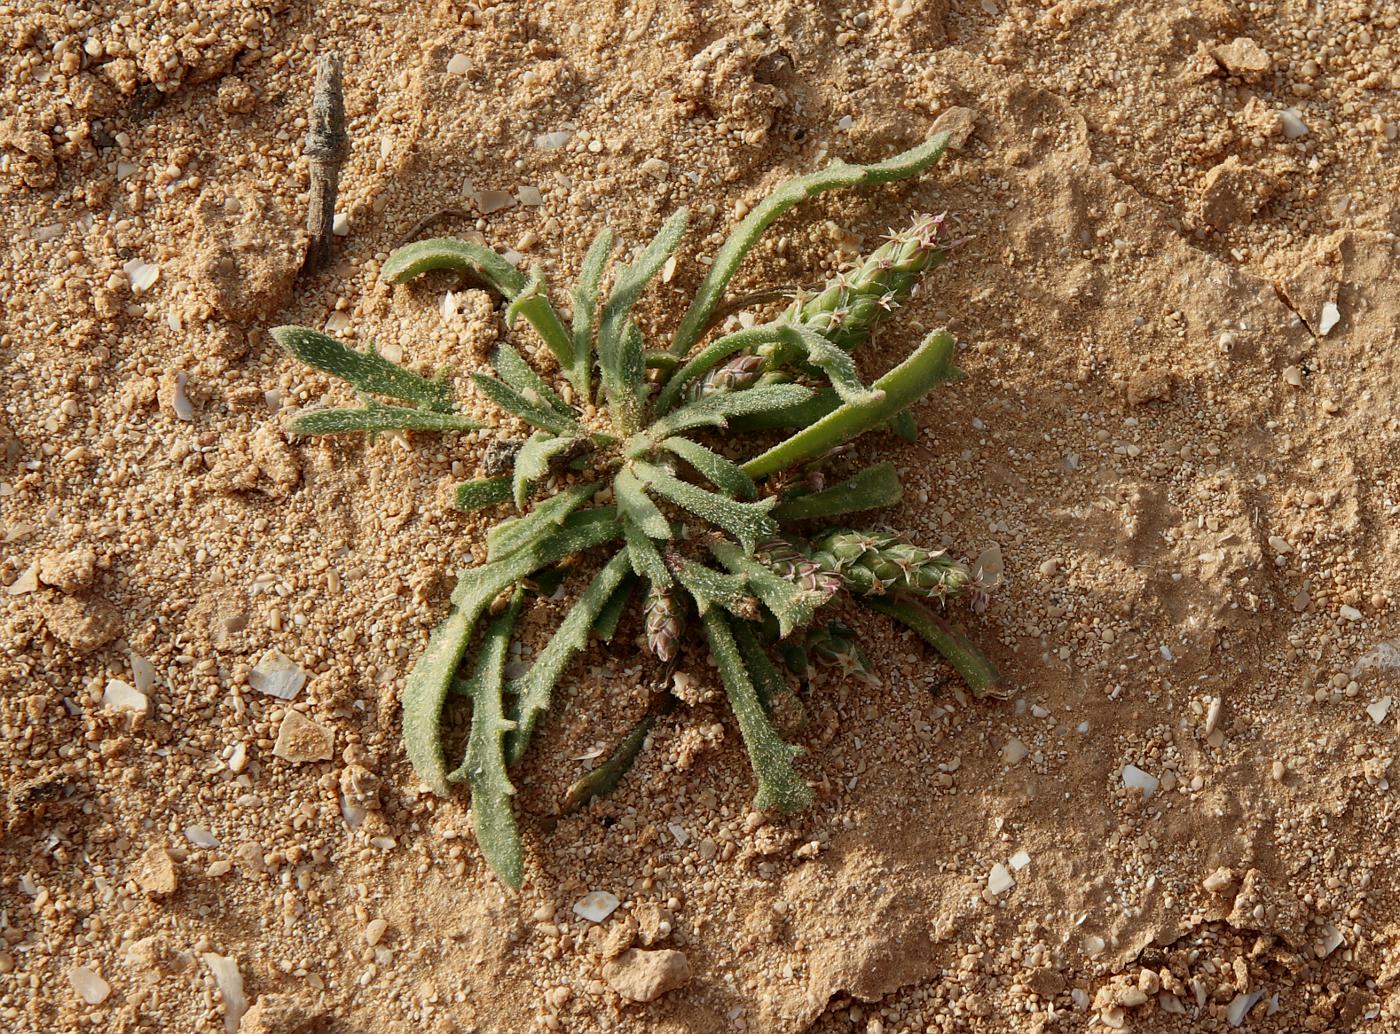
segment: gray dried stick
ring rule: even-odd
[[[310,161],[310,190],[307,221],[309,241],[304,270],[307,274],[314,275],[329,266],[340,169],[348,154],[349,144],[346,132],[342,87],[342,57],[337,53],[329,53],[318,58],[310,121],[306,142],[306,153]]]

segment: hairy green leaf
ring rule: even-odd
[[[450,413],[385,405],[370,400],[364,407],[316,410],[299,414],[288,423],[288,433],[303,435],[323,435],[361,432],[373,435],[380,432],[399,430],[438,432],[474,430],[485,426],[479,422]]]
[[[627,605],[638,582],[634,575],[627,575],[622,581],[599,613],[592,626],[592,635],[605,642],[611,642]]]
[[[765,711],[771,712],[774,701],[780,697],[792,695],[787,682],[776,668],[759,640],[757,632],[759,626],[755,622],[739,620],[731,623],[731,628],[738,650]]]
[[[812,792],[793,768],[792,761],[802,751],[782,740],[768,719],[736,644],[727,619],[720,610],[710,609],[701,619],[711,652],[718,668],[758,781],[754,807],[761,810],[771,808],[790,813],[802,810],[812,801]]]
[[[646,493],[646,485],[639,479],[631,466],[625,466],[614,477],[613,486],[617,506],[620,512],[648,537],[660,540],[670,539],[672,535],[670,524],[657,506]]]
[[[473,381],[483,393],[498,406],[534,426],[558,435],[577,436],[582,434],[580,426],[574,421],[543,401],[533,402],[502,381],[484,374],[473,374]]]
[[[560,809],[562,814],[569,814],[593,799],[607,796],[615,789],[635,761],[645,743],[646,738],[663,709],[656,705],[635,723],[624,738],[605,759],[570,786]],[[669,704],[672,698],[668,697],[664,699]]]
[[[879,389],[866,387],[860,380],[852,356],[819,333],[803,325],[785,325],[785,340],[791,342],[810,362],[827,376],[839,397],[845,402],[858,405],[877,401],[883,396]]]
[[[809,624],[818,609],[831,598],[823,591],[806,589],[776,573],[766,565],[744,553],[732,543],[721,540],[712,540],[707,543],[711,551],[729,570],[746,578],[750,587],[779,621],[779,636],[785,638],[797,629]]]
[[[585,404],[591,401],[590,388],[593,347],[601,282],[613,244],[613,236],[610,230],[604,229],[594,239],[584,258],[574,296],[574,309],[572,330],[575,360],[571,376],[580,401]]]
[[[711,314],[722,298],[738,267],[766,229],[778,218],[801,201],[828,190],[892,182],[919,174],[939,159],[950,141],[950,133],[939,133],[924,143],[901,154],[870,166],[854,166],[838,160],[823,170],[786,181],[748,213],[718,252],[675,336],[671,350],[676,355],[687,355],[703,333]]]
[[[913,630],[947,660],[962,677],[976,699],[987,696],[1004,697],[1007,691],[1000,673],[980,649],[961,631],[920,603],[904,597],[889,599],[862,597],[862,602],[871,609],[894,618]]]
[[[766,512],[776,504],[776,497],[752,503],[742,503],[682,481],[662,468],[653,464],[636,461],[632,464],[639,477],[648,482],[654,491],[706,521],[733,534],[743,545],[745,552],[752,553],[759,539],[776,533],[777,525]]]
[[[632,569],[638,575],[647,579],[653,584],[664,588],[672,584],[672,576],[655,542],[640,529],[635,522],[624,514],[621,521],[622,531]]]
[[[650,244],[635,261],[619,272],[602,314],[598,336],[599,361],[603,382],[615,420],[625,435],[635,432],[641,424],[645,361],[639,332],[629,333],[630,312],[648,282],[659,273],[666,260],[678,246],[688,221],[688,210],[682,207],[667,220]]]
[[[845,403],[821,419],[743,465],[743,469],[752,477],[761,477],[819,455],[883,423],[913,403],[935,385],[957,379],[962,374],[951,364],[955,346],[952,335],[943,330],[930,334],[908,358],[877,381],[874,387],[884,393],[879,400],[861,404]]]
[[[512,484],[513,497],[517,508],[524,510],[531,484],[548,474],[551,459],[573,447],[578,439],[563,437],[556,437],[537,431],[529,437],[516,454]]]
[[[713,606],[717,605],[740,618],[751,619],[757,616],[757,601],[748,591],[747,581],[744,577],[717,571],[684,557],[675,559],[668,565],[678,580],[687,590],[695,600],[697,611],[702,615]]]
[[[510,689],[515,696],[514,718],[517,724],[508,741],[508,755],[512,764],[519,761],[541,714],[548,708],[554,686],[575,654],[586,647],[589,631],[603,608],[628,572],[629,562],[626,552],[621,550],[603,567],[573,605],[558,629],[524,676],[511,682]]]
[[[449,791],[441,737],[441,718],[446,699],[478,618],[501,592],[530,573],[570,555],[614,538],[620,533],[614,510],[598,508],[571,515],[555,533],[494,563],[463,570],[451,596],[452,610],[435,628],[424,651],[407,678],[402,698],[404,743],[417,776],[436,793],[445,797]]]
[[[346,381],[365,394],[378,395],[415,402],[421,408],[440,413],[452,413],[453,407],[450,388],[445,379],[430,380],[384,358],[371,349],[361,353],[318,331],[296,326],[280,326],[270,332],[280,346],[301,362]]]
[[[728,334],[711,343],[669,376],[655,402],[653,410],[658,416],[668,413],[681,398],[686,387],[735,354],[784,340],[784,330],[777,324],[769,323]]]
[[[511,310],[524,316],[534,327],[564,369],[570,368],[573,360],[572,339],[546,295],[541,282],[531,290],[529,281],[504,258],[485,246],[457,239],[435,238],[406,245],[392,253],[381,271],[381,278],[395,284],[405,283],[430,270],[446,269],[471,275],[512,303]]]
[[[448,777],[451,782],[468,781],[471,787],[472,819],[474,833],[484,856],[499,878],[510,887],[519,889],[523,880],[522,845],[510,801],[516,791],[507,774],[504,739],[515,724],[504,717],[503,672],[511,636],[525,594],[517,588],[506,611],[487,626],[469,682],[472,710],[468,744],[462,765]]]
[[[556,529],[581,505],[591,499],[598,489],[597,483],[588,483],[570,487],[542,502],[522,517],[509,519],[492,527],[487,534],[488,562],[499,560],[542,539]]]
[[[700,426],[725,427],[729,418],[776,409],[795,406],[813,397],[811,389],[795,384],[773,384],[756,386],[738,391],[724,392],[708,395],[674,410],[655,422],[645,433],[654,440],[659,440],[690,428]]]
[[[492,363],[500,379],[512,388],[528,401],[536,403],[545,403],[565,416],[574,417],[578,416],[532,368],[512,346],[502,342],[492,355]]]
[[[729,427],[736,434],[750,434],[754,432],[806,427],[818,421],[839,407],[842,401],[831,388],[823,388],[794,405],[768,409],[734,418]]]
[[[671,437],[662,441],[660,445],[685,461],[714,484],[732,497],[739,500],[751,500],[757,497],[757,489],[754,483],[737,464],[701,445],[682,437]]]
[[[781,521],[826,518],[859,511],[896,505],[902,497],[903,488],[893,463],[883,462],[866,468],[847,480],[822,491],[784,500],[772,512],[774,518]]]
[[[458,485],[455,491],[454,505],[460,510],[468,512],[509,501],[512,495],[510,478],[504,476],[486,479],[480,479]]]

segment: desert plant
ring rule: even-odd
[[[943,601],[968,589],[968,570],[942,552],[921,549],[887,532],[832,529],[824,521],[897,503],[903,491],[892,463],[876,463],[829,487],[816,467],[856,436],[907,418],[908,407],[934,386],[955,379],[953,336],[938,330],[872,385],[861,382],[852,354],[913,289],[920,275],[942,260],[939,217],[922,217],[816,293],[794,299],[777,318],[707,340],[730,280],[765,228],[799,201],[827,190],[890,182],[919,174],[939,158],[948,139],[940,135],[901,155],[868,167],[841,163],[785,183],[749,213],[718,253],[668,347],[648,351],[632,308],[678,246],[688,220],[682,208],[602,292],[613,237],[603,230],[586,253],[569,325],[558,315],[539,267],[524,275],[497,253],[469,241],[434,239],[403,246],[384,263],[382,278],[399,285],[433,269],[470,275],[505,299],[508,328],[522,317],[535,328],[558,367],[553,384],[505,342],[493,356],[494,373],[471,378],[484,397],[534,430],[516,449],[509,473],[459,485],[455,500],[461,509],[510,505],[520,512],[488,533],[486,563],[460,572],[450,607],[406,681],[402,704],[405,748],[419,777],[438,795],[469,782],[475,835],[488,862],[505,882],[518,887],[524,873],[508,768],[521,758],[562,674],[594,634],[610,640],[630,599],[640,601],[647,646],[663,669],[679,655],[685,622],[698,621],[754,767],[757,808],[796,811],[811,801],[811,791],[792,766],[799,749],[783,740],[769,713],[776,696],[790,691],[769,650],[800,674],[812,659],[860,674],[870,670],[849,626],[815,622],[818,611],[843,589],[903,621],[945,654],[978,695],[996,686],[996,672],[965,638],[915,598]],[[458,413],[445,375],[431,379],[302,327],[281,327],[272,334],[298,360],[350,382],[365,400],[361,407],[304,412],[289,424],[293,433],[465,430],[481,426]],[[531,580],[556,584],[564,562],[606,544],[615,551],[593,571],[561,624],[522,675],[506,679],[505,656]],[[569,791],[570,807],[612,788],[640,749],[656,715],[670,707],[663,691],[615,752]],[[449,765],[443,742],[443,711],[454,694],[471,700],[470,727],[462,763]],[[465,675],[461,669],[479,625],[484,625]],[[565,487],[540,499],[546,482]]]

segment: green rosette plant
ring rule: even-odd
[[[643,291],[677,249],[688,223],[684,208],[603,288],[614,239],[605,229],[584,257],[568,323],[559,315],[539,267],[524,275],[498,253],[473,242],[433,238],[394,251],[382,269],[383,279],[400,285],[434,269],[464,273],[501,297],[510,330],[523,318],[538,333],[557,368],[537,371],[509,342],[497,347],[492,373],[474,372],[471,380],[486,399],[533,430],[517,447],[492,450],[507,459],[506,471],[458,486],[457,507],[514,509],[488,532],[486,562],[460,571],[449,608],[406,680],[402,701],[404,744],[417,775],[437,795],[468,783],[476,838],[487,861],[504,882],[518,888],[525,872],[510,769],[525,753],[564,673],[595,636],[610,641],[630,604],[640,608],[646,646],[660,668],[677,663],[687,622],[697,622],[728,698],[758,783],[754,807],[794,813],[813,799],[793,762],[801,749],[783,739],[770,713],[779,696],[792,693],[782,668],[803,676],[814,662],[864,676],[871,671],[850,627],[818,615],[841,592],[907,624],[948,658],[978,696],[1000,687],[992,665],[935,609],[972,587],[968,569],[941,551],[925,550],[886,531],[832,527],[833,519],[897,504],[903,492],[894,465],[882,461],[827,486],[824,467],[858,436],[877,429],[910,430],[909,407],[935,386],[957,379],[952,335],[936,330],[873,384],[863,383],[853,355],[943,258],[940,217],[920,217],[847,271],[766,322],[714,336],[729,283],[763,232],[796,203],[825,191],[887,183],[921,174],[942,155],[947,134],[868,167],[843,163],[785,182],[747,215],[717,254],[670,342],[650,349],[632,312]],[[280,327],[272,335],[294,358],[353,384],[364,400],[358,407],[302,412],[289,423],[293,434],[467,430],[482,426],[459,412],[444,373],[432,379],[303,327]],[[587,575],[564,618],[524,672],[507,678],[506,659],[530,587],[559,585],[566,568]],[[606,793],[624,776],[657,718],[674,705],[661,690],[616,750],[569,790],[565,808]],[[453,764],[444,745],[444,713],[455,697],[471,704],[465,754]]]

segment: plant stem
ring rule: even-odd
[[[310,162],[310,191],[307,220],[309,243],[303,271],[314,276],[328,267],[331,256],[335,210],[341,166],[348,156],[349,142],[346,134],[342,84],[342,56],[336,52],[318,57],[313,98],[305,150]]]

